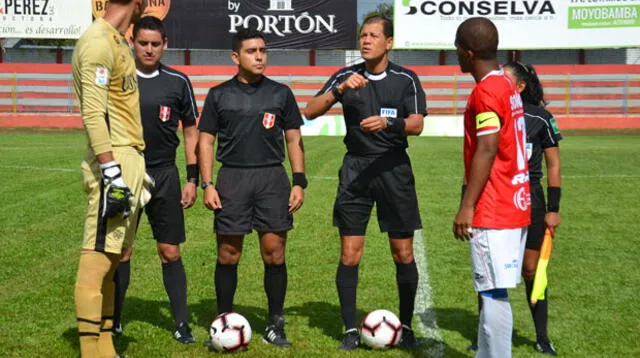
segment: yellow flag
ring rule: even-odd
[[[551,255],[553,243],[553,235],[549,228],[546,228],[545,233],[535,274],[534,283],[531,295],[530,301],[532,304],[536,304],[538,300],[542,300],[545,299],[545,292],[547,285],[547,268]]]

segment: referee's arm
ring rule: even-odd
[[[306,118],[310,120],[314,119],[324,114],[337,102],[337,99],[331,90],[318,96],[312,98],[307,104],[306,108],[301,111]]]
[[[216,136],[210,133],[204,131],[200,131],[197,145],[198,147],[197,163],[198,163],[200,171],[200,175],[203,183],[212,181],[212,175],[214,156],[213,152]]]

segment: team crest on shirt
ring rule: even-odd
[[[268,129],[272,128],[274,126],[276,118],[276,115],[271,113],[265,112],[264,116],[263,117],[262,123],[265,128]]]
[[[102,67],[97,67],[96,69],[96,73],[95,82],[97,85],[106,86],[108,85],[109,72],[106,68]]]
[[[531,159],[533,151],[533,143],[527,142],[526,145],[527,160]]]
[[[160,105],[159,114],[159,119],[163,122],[165,122],[169,120],[170,119],[171,111],[171,107],[167,106],[164,106]]]

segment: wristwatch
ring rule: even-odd
[[[203,190],[207,188],[208,186],[212,186],[214,185],[212,181],[205,181],[201,183],[201,187]]]

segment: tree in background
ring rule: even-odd
[[[357,30],[357,34],[359,35],[362,24],[367,17],[374,15],[381,15],[393,20],[394,8],[393,3],[382,3],[378,4],[375,10],[363,14],[362,19],[358,23]],[[356,36],[357,39],[360,36]],[[357,43],[359,42],[356,40]],[[356,46],[357,49],[357,44]]]
[[[361,24],[368,17],[372,15],[378,14],[386,17],[392,20],[393,20],[394,9],[394,5],[391,3],[380,3],[382,4],[378,4],[375,10],[369,12],[364,14],[361,20]]]

